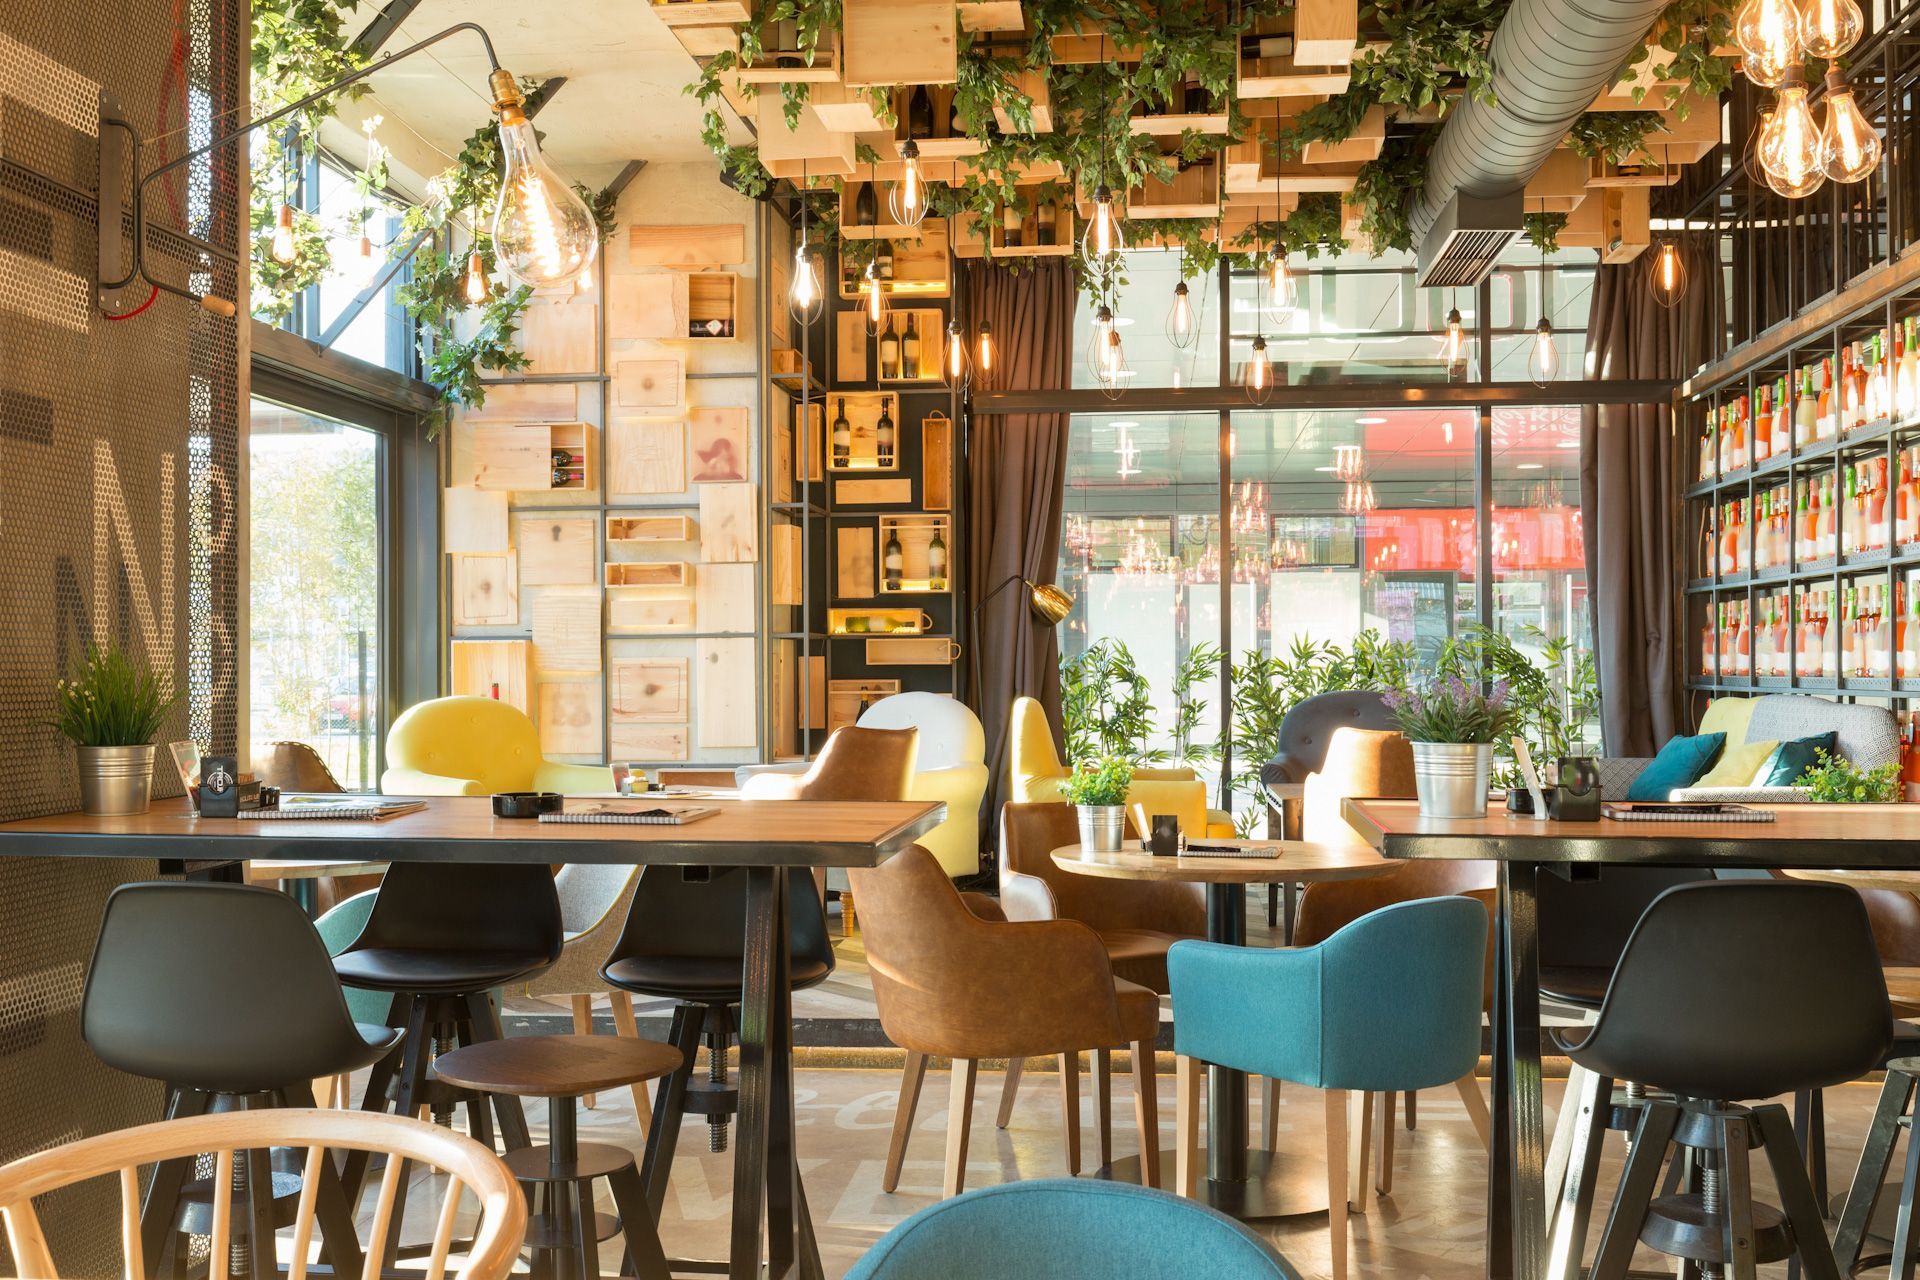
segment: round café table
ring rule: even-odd
[[[1206,843],[1278,850],[1278,857],[1156,856],[1136,848],[1116,853],[1083,853],[1079,845],[1058,847],[1050,855],[1058,868],[1076,874],[1123,880],[1171,880],[1201,883],[1205,888],[1207,941],[1246,946],[1246,889],[1249,884],[1300,883],[1361,878],[1386,872],[1395,865],[1364,845],[1344,846],[1278,841],[1211,840]],[[1245,1073],[1209,1063],[1207,1144],[1204,1177],[1198,1179],[1197,1199],[1238,1219],[1278,1218],[1325,1211],[1328,1207],[1325,1169],[1286,1167],[1271,1153],[1248,1149],[1248,1083]],[[1100,1176],[1137,1183],[1141,1178],[1136,1156],[1105,1167]],[[1174,1169],[1176,1152],[1162,1151],[1161,1168]]]

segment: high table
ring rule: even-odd
[[[197,870],[271,860],[306,861],[672,865],[746,869],[748,889],[740,1037],[740,1081],[729,1268],[733,1280],[758,1280],[762,1229],[767,1228],[770,1275],[823,1276],[794,1147],[788,930],[783,871],[792,868],[876,866],[945,820],[945,804],[706,800],[719,814],[684,826],[546,824],[493,818],[489,798],[428,798],[425,809],[380,822],[200,818],[185,800],[157,802],[146,815],[118,818],[59,815],[0,824],[0,857],[152,858]]]
[[[1064,871],[1103,878],[1200,882],[1205,886],[1207,940],[1230,945],[1245,946],[1245,886],[1282,880],[1293,883],[1351,879],[1380,874],[1393,866],[1370,849],[1275,841],[1208,841],[1214,843],[1279,849],[1278,858],[1159,856],[1137,850],[1088,854],[1075,844],[1052,850],[1052,861]],[[1325,1170],[1310,1171],[1310,1176],[1281,1168],[1270,1152],[1249,1151],[1247,1081],[1245,1073],[1209,1063],[1207,1173],[1199,1182],[1197,1197],[1220,1211],[1241,1219],[1276,1218],[1323,1211],[1327,1208]],[[1115,1162],[1102,1171],[1103,1176],[1137,1183],[1140,1179],[1138,1158]],[[1162,1152],[1161,1168],[1173,1169],[1177,1152]]]
[[[1570,876],[1605,865],[1867,871],[1920,868],[1920,806],[1789,805],[1772,807],[1774,822],[1553,822],[1493,809],[1482,819],[1423,818],[1413,800],[1346,800],[1343,809],[1349,823],[1388,858],[1489,859],[1499,865],[1493,1039],[1492,1139],[1489,1157],[1486,1268],[1490,1280],[1545,1280],[1547,1269],[1536,888],[1542,866]]]

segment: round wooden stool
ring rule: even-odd
[[[589,1093],[600,1093],[669,1076],[681,1063],[681,1054],[670,1045],[644,1039],[577,1035],[504,1038],[466,1046],[435,1060],[434,1073],[447,1084],[492,1094],[547,1098],[549,1106],[549,1143],[508,1152],[504,1159],[527,1196],[530,1214],[525,1244],[533,1251],[532,1274],[538,1280],[566,1277],[598,1280],[598,1241],[623,1233],[630,1274],[645,1280],[668,1280],[670,1274],[632,1154],[626,1148],[577,1141],[576,1100]],[[617,1219],[593,1210],[593,1182],[606,1180],[619,1215]]]

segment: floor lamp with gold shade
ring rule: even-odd
[[[970,666],[973,689],[977,703],[982,695],[979,653],[980,637],[980,619],[985,606],[1000,593],[1017,582],[1026,588],[1028,613],[1039,625],[1050,628],[1057,626],[1069,615],[1074,603],[1074,597],[1053,584],[1037,584],[1019,574],[1012,574],[996,585],[974,605],[971,616],[972,650]],[[1001,753],[1005,747],[1005,725],[1001,724],[1000,743],[995,746],[989,766],[997,777]]]

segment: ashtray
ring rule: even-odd
[[[560,812],[564,798],[560,793],[546,792],[505,792],[492,795],[493,814],[498,818],[534,819],[544,813]]]

